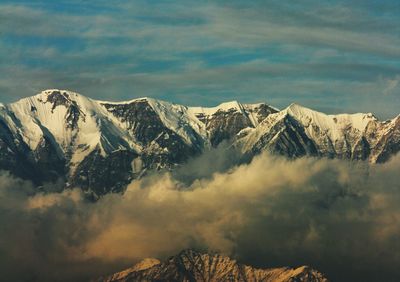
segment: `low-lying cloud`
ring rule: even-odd
[[[85,280],[122,269],[146,257],[164,258],[186,248],[194,248],[225,253],[245,263],[262,267],[310,265],[319,269],[334,281],[394,281],[399,279],[400,247],[400,185],[398,179],[400,168],[400,157],[396,157],[386,164],[372,165],[335,160],[304,158],[296,160],[288,160],[263,154],[250,163],[212,174],[202,172],[197,179],[190,179],[184,173],[155,175],[131,183],[124,195],[108,195],[94,203],[87,203],[78,189],[65,191],[61,193],[35,194],[31,184],[14,178],[6,173],[0,174],[0,267],[1,279],[17,281],[29,280],[74,281]],[[209,158],[203,157],[202,161],[197,160],[198,165],[205,166]]]

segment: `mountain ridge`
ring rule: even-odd
[[[223,144],[238,151],[242,160],[247,160],[264,151],[292,158],[306,156],[336,158],[366,161],[373,163],[385,162],[400,150],[400,116],[382,122],[370,113],[328,115],[293,103],[285,109],[279,110],[265,103],[243,104],[236,101],[226,102],[214,107],[190,107],[146,97],[119,102],[112,102],[95,100],[69,90],[50,89],[12,103],[0,105],[0,169],[7,170],[18,176],[34,181],[37,185],[62,178],[68,187],[79,187],[96,198],[110,192],[122,192],[128,183],[152,170],[172,169],[183,164],[188,160]]]
[[[155,281],[255,281],[278,282],[300,281],[307,282],[328,282],[328,279],[318,271],[307,266],[302,266],[294,268],[285,267],[261,269],[238,263],[238,262],[220,254],[208,254],[189,249],[181,252],[177,255],[173,256],[162,262],[157,259],[147,258],[132,267],[104,278],[97,279],[104,282]]]

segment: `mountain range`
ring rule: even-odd
[[[89,196],[95,199],[110,192],[123,192],[127,184],[151,171],[172,169],[185,163],[188,159],[198,156],[205,151],[224,144],[240,153],[241,161],[247,161],[264,151],[293,158],[311,156],[366,161],[372,163],[385,162],[400,150],[400,116],[382,122],[370,113],[328,115],[294,103],[281,111],[267,103],[243,104],[235,101],[223,103],[215,107],[189,107],[149,98],[139,98],[122,102],[98,101],[67,90],[50,89],[10,104],[0,104],[0,170],[5,170],[16,176],[33,181],[40,188],[44,183],[62,180],[66,187],[79,187]]]
[[[104,278],[99,279],[98,281],[107,282],[151,281],[205,281],[254,281],[277,282],[289,282],[293,281],[306,282],[328,282],[327,278],[319,272],[307,266],[303,266],[295,268],[284,267],[278,268],[259,269],[244,265],[223,255],[202,253],[192,250],[185,250],[177,255],[171,257],[163,262],[153,258],[148,258],[132,267]]]

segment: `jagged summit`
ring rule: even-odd
[[[47,102],[51,102],[57,101],[59,104],[70,103],[73,101],[75,101],[80,98],[89,99],[90,99],[78,93],[69,90],[57,89],[48,89],[40,92],[35,95],[28,97],[20,99],[20,100],[13,103],[11,104],[17,104],[25,101],[26,102],[38,100],[45,103]]]
[[[61,89],[46,89],[37,94],[37,95],[46,96],[53,96],[51,95],[58,96],[62,96],[68,98],[69,98],[70,94],[72,96],[83,96],[75,92],[69,90]]]
[[[188,249],[162,262],[156,259],[146,259],[133,267],[99,280],[108,282],[115,281],[255,281],[278,282],[300,281],[307,282],[328,282],[327,278],[319,272],[307,266],[303,266],[295,268],[284,267],[278,268],[257,269],[250,266],[244,265],[223,255],[203,253]]]

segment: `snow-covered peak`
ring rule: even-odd
[[[291,103],[287,108],[287,110],[300,111],[314,111],[312,110],[307,108],[297,103]]]
[[[224,111],[224,112],[232,110],[237,110],[235,111],[243,112],[243,106],[237,101],[229,101],[231,102],[226,102],[222,103],[217,106],[213,107],[189,107],[189,110],[194,113],[197,114],[212,115],[219,111]]]
[[[96,101],[72,91],[56,89],[49,89],[30,97],[24,98],[16,102],[7,105],[7,107],[21,123],[20,130],[25,141],[32,150],[35,150],[42,141],[43,137],[53,140],[60,146],[60,150],[65,154],[73,153],[72,162],[79,161],[93,150],[100,147],[102,154],[123,148],[125,143],[132,143],[128,134],[113,123],[108,117],[109,113]],[[81,155],[79,151],[85,151]]]
[[[114,101],[96,100],[96,101],[101,104],[121,105],[125,105],[141,101],[146,101],[155,100],[154,98],[146,97],[140,97],[138,98],[131,99],[129,100],[118,101]]]
[[[274,111],[278,112],[279,111],[281,110],[277,108],[265,103],[255,103],[253,104],[242,104],[243,107],[247,110],[254,110],[259,108],[263,106],[267,106]]]
[[[94,100],[75,92],[69,90],[57,89],[47,89],[31,97],[24,98],[14,103],[29,103],[31,104],[36,102],[53,104],[55,106],[63,106],[67,107],[72,104],[82,104],[83,108],[85,104],[92,104]]]
[[[46,99],[49,97],[54,96],[59,97],[63,97],[69,100],[74,96],[78,96],[79,94],[68,90],[56,89],[47,89],[37,94],[36,96],[42,97]]]
[[[47,89],[33,96],[29,97],[23,98],[13,103],[9,104],[9,106],[15,108],[24,109],[28,112],[37,113],[41,111],[36,112],[39,108],[43,111],[46,108],[50,108],[52,112],[58,107],[68,108],[72,105],[78,106],[79,108],[92,110],[97,107],[95,100],[91,99],[87,97],[72,91],[67,90],[55,89]]]
[[[154,111],[164,126],[181,136],[187,144],[192,145],[198,141],[198,137],[202,138],[202,143],[206,141],[207,135],[205,127],[192,112],[190,112],[186,106],[175,104],[168,102],[148,97],[143,97],[125,101],[117,102],[97,101],[99,104],[104,106],[109,109],[124,106],[124,107],[138,103],[145,103]]]
[[[192,135],[194,132],[205,140],[207,135],[206,130],[203,123],[200,122],[195,115],[184,106],[150,98],[145,98],[149,104],[158,115],[164,125],[182,137],[189,144],[193,144],[196,140],[197,136]]]
[[[291,105],[283,111],[295,118],[300,122],[306,127],[310,126],[311,124],[316,125],[320,128],[328,131],[337,136],[342,130],[351,126],[361,132],[363,132],[370,121],[377,121],[376,117],[370,113],[341,114],[333,115],[329,115],[307,108],[293,102]]]

